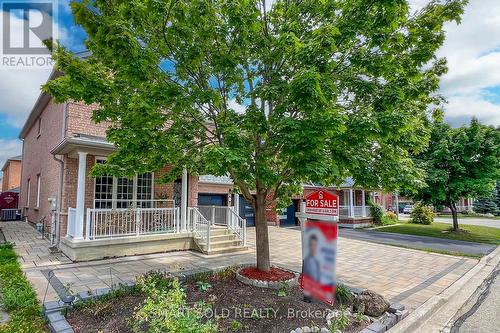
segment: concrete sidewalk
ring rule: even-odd
[[[0,226],[7,240],[15,243],[20,262],[28,278],[33,284],[41,301],[48,284],[48,277],[53,273],[46,300],[56,299],[58,294],[65,290],[69,290],[73,293],[85,292],[91,289],[105,288],[117,283],[125,283],[134,280],[135,276],[151,270],[167,270],[173,272],[201,268],[214,268],[255,262],[255,228],[248,228],[248,239],[249,251],[236,254],[209,256],[190,251],[164,253],[73,263],[62,254],[51,254],[48,250],[48,244],[35,229],[23,222],[2,222]],[[431,297],[441,292],[477,264],[477,260],[424,252],[344,238],[340,238],[338,244],[337,274],[340,281],[352,287],[372,289],[393,301],[398,301],[411,310],[418,307]],[[272,263],[297,271],[301,270],[301,254],[300,231],[269,227]]]

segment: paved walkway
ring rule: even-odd
[[[403,246],[425,250],[429,249],[443,251],[458,252],[473,255],[487,255],[497,247],[494,245],[438,238],[434,237],[411,235],[365,230],[356,230],[342,228],[339,232],[340,237],[365,241],[375,242],[385,244]]]
[[[47,249],[47,244],[33,228],[22,222],[0,223],[7,240],[15,243],[23,270],[36,289],[38,297],[42,301],[47,285],[47,278],[53,271],[52,286],[48,287],[46,300],[56,299],[57,293],[63,287],[75,293],[111,286],[116,283],[132,281],[136,275],[152,270],[162,269],[172,271],[178,271],[201,268],[214,268],[237,264],[250,263],[255,262],[255,232],[253,228],[248,229],[250,251],[237,254],[209,256],[190,251],[165,253],[101,260],[88,262],[72,263],[62,254],[52,254]],[[340,238],[338,244],[338,262],[337,271],[339,280],[352,287],[371,289],[382,294],[389,299],[403,303],[408,309],[414,309],[436,294],[441,292],[474,266],[477,260],[423,252],[344,238]],[[273,263],[295,270],[301,270],[301,258],[300,231],[270,227],[271,254]]]

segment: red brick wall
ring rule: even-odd
[[[57,197],[59,189],[60,164],[55,160],[50,152],[53,147],[62,140],[63,115],[64,111],[63,104],[54,104],[51,100],[41,114],[41,127],[40,136],[38,133],[38,121],[35,121],[33,126],[29,129],[23,143],[23,161],[21,180],[20,207],[25,215],[31,223],[37,223],[44,215],[46,219],[46,227],[50,226],[51,214],[48,201],[49,197]],[[41,178],[40,197],[40,203],[39,207],[35,207],[37,194],[37,176],[39,173]],[[30,204],[27,208],[27,184],[29,178],[31,185],[30,198]]]
[[[94,123],[91,118],[93,111],[97,106],[95,105],[88,105],[81,103],[74,102],[68,104],[67,115],[67,136],[71,137],[78,133],[101,137],[106,137],[106,130],[111,124],[107,122],[103,122],[98,124]]]
[[[21,161],[15,160],[11,160],[7,162],[6,167],[3,172],[3,181],[1,191],[3,192],[20,186],[21,178]]]

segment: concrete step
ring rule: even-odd
[[[218,241],[214,241],[211,239],[210,245],[212,250],[224,248],[241,246],[243,242],[237,239]],[[207,247],[205,243],[201,243],[201,242],[197,244],[201,247],[202,251],[205,251]]]
[[[229,233],[230,234],[211,235],[210,240],[211,238],[211,242],[221,241],[232,240],[237,240],[237,236],[235,234]],[[200,238],[196,237],[198,238],[195,238],[198,243],[204,243],[204,241]]]
[[[205,254],[211,255],[224,254],[231,253],[242,252],[248,250],[248,248],[246,247],[241,246],[238,246],[234,247],[227,247],[219,249],[211,249],[209,252],[205,251],[201,251]]]

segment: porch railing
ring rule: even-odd
[[[242,242],[243,246],[246,246],[246,220],[240,217],[236,212],[233,207],[227,207],[229,212],[228,227],[233,233],[237,235],[237,236]]]
[[[217,224],[218,225],[228,225],[229,215],[228,207],[226,206],[203,206],[203,205],[197,207],[201,214],[213,225]]]
[[[343,217],[352,217],[350,216],[359,217],[369,217],[370,215],[370,210],[369,206],[353,206],[353,215],[351,215],[351,207],[349,206],[339,206],[339,215]]]
[[[76,213],[76,209],[74,208],[68,208],[67,235],[73,237],[75,237],[75,233]]]
[[[175,233],[179,232],[178,208],[141,208],[119,209],[92,209],[90,207],[87,211],[85,239],[95,239],[112,238],[128,236],[167,233]]]
[[[94,199],[93,206],[96,209],[116,209],[139,208],[175,208],[175,201],[170,199],[148,199],[144,200],[122,199]]]
[[[188,207],[188,216],[189,222],[192,228],[192,230],[196,237],[201,238],[202,242],[206,244],[207,251],[210,251],[211,246],[210,241],[210,236],[211,222],[207,220],[197,207]]]
[[[21,210],[19,209],[1,209],[0,212],[0,221],[12,221],[20,219],[21,215]]]

